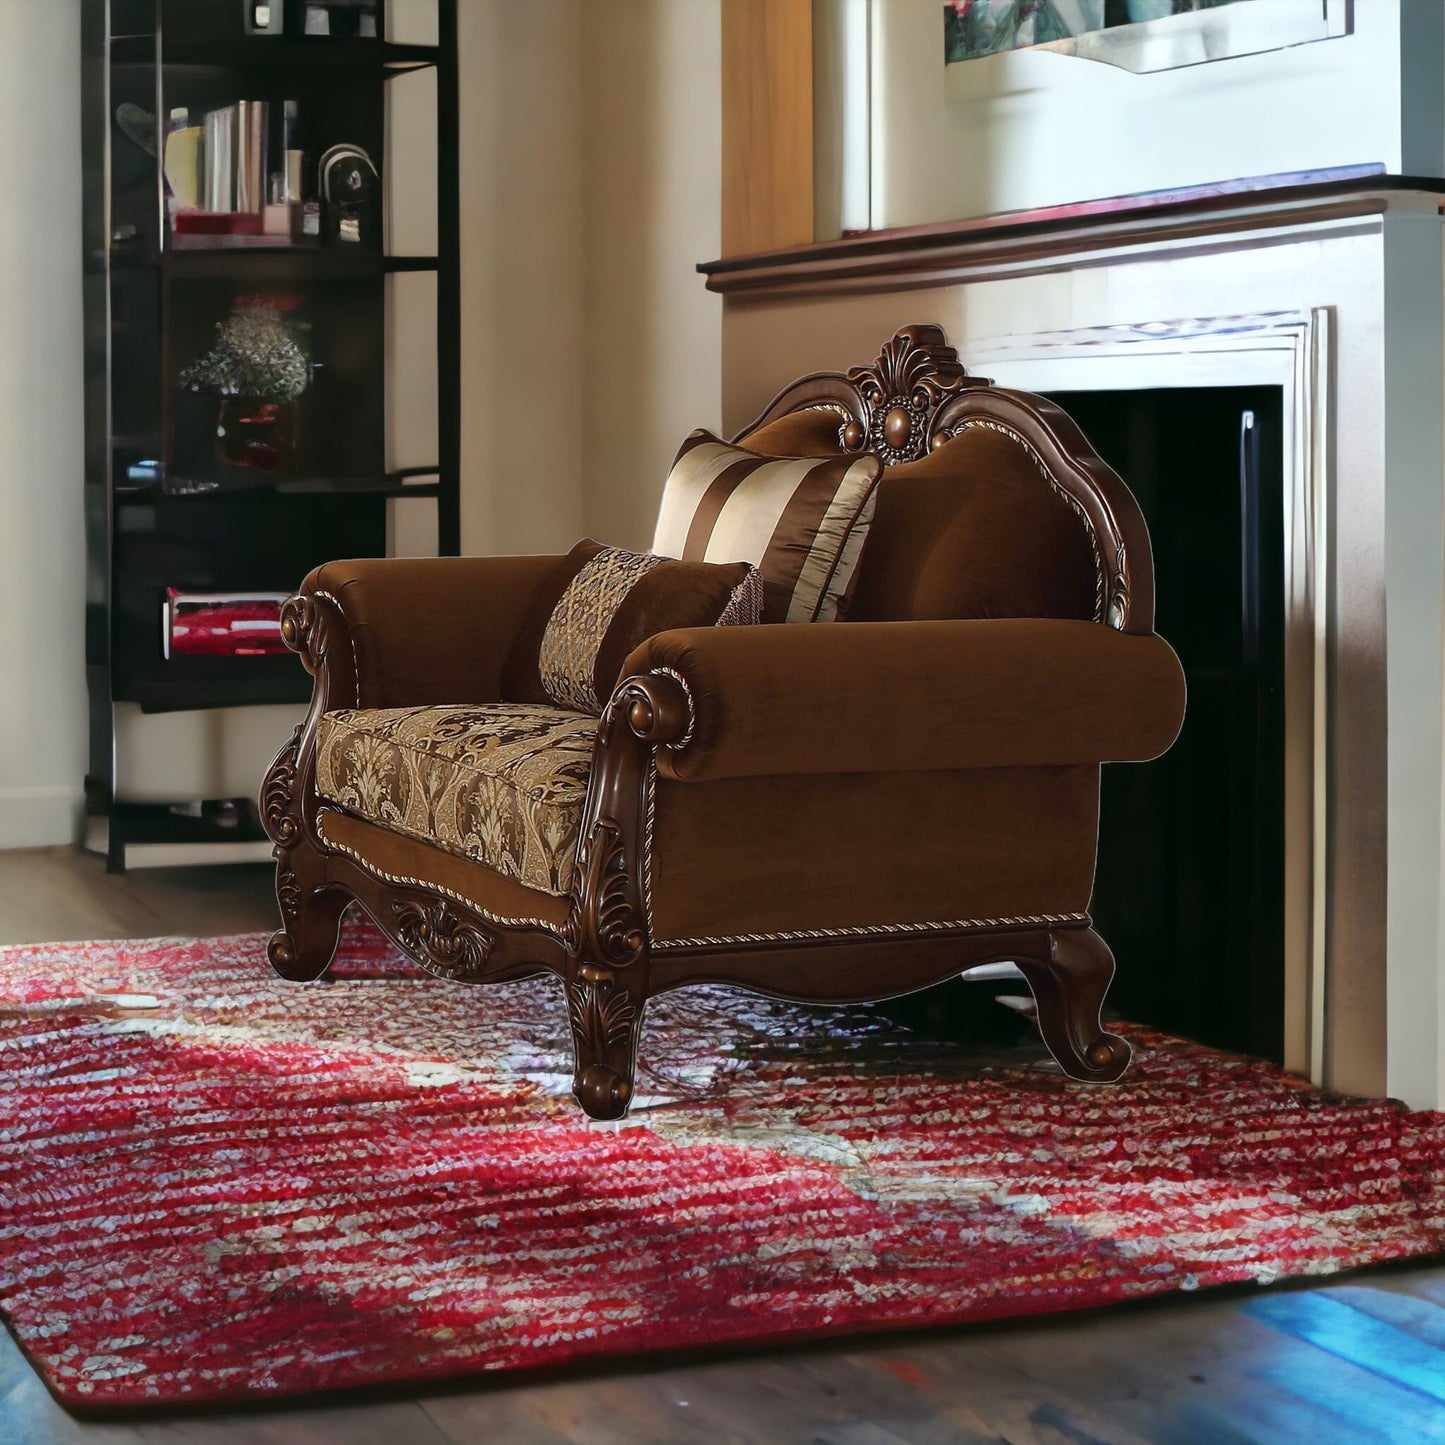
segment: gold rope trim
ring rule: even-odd
[[[1035,915],[940,922],[901,923],[833,929],[813,929],[771,933],[740,934],[734,936],[654,940],[651,947],[655,950],[695,948],[727,945],[873,937],[894,934],[957,931],[975,931],[1008,927],[1051,926],[1089,923],[1088,913],[1068,913],[1057,915]]]
[[[651,668],[648,675],[664,675],[673,679],[681,686],[686,699],[688,710],[688,724],[682,736],[674,743],[661,744],[671,752],[680,753],[691,742],[695,733],[697,718],[697,711],[694,695],[685,676],[670,666],[661,665]]]
[[[330,602],[335,608],[342,621],[353,658],[353,669],[355,685],[355,707],[359,709],[361,705],[362,679],[359,661],[359,653],[353,628],[339,599],[329,591],[317,590],[309,595],[322,598]]]
[[[417,887],[425,891],[446,897],[465,906],[489,922],[501,927],[532,927],[546,932],[565,944],[566,940],[560,926],[537,918],[514,918],[500,915],[464,895],[430,881],[405,875],[394,875],[374,865],[353,848],[326,837],[321,818],[317,818],[316,830],[318,838],[328,849],[344,854],[355,862],[366,872],[378,880],[400,885]]]

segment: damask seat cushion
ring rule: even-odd
[[[540,704],[492,703],[487,705],[340,710],[324,714],[318,724],[316,777],[319,796],[362,819],[480,863],[527,886],[556,896],[569,893],[597,726],[596,717]]]

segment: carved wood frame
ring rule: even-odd
[[[811,374],[787,386],[733,441],[745,445],[748,435],[788,414],[806,410],[830,410],[839,415],[838,448],[846,453],[873,452],[888,466],[915,461],[975,426],[986,426],[1010,436],[1031,455],[1045,480],[1068,501],[1086,526],[1099,570],[1099,620],[1123,632],[1146,634],[1153,631],[1154,595],[1152,553],[1146,524],[1135,498],[1115,471],[1098,456],[1080,429],[1064,411],[1043,397],[993,386],[987,379],[969,375],[938,325],[916,324],[898,330],[870,366]]]
[[[281,927],[268,944],[268,958],[281,976],[304,982],[324,975],[335,950],[341,913],[354,898],[405,954],[439,977],[475,983],[499,982],[551,972],[563,981],[574,1044],[574,1094],[587,1114],[600,1120],[621,1117],[631,1103],[638,1040],[648,997],[687,984],[722,981],[781,997],[820,1002],[873,1000],[927,986],[980,964],[1013,961],[1034,991],[1043,1039],[1067,1074],[1084,1082],[1113,1082],[1129,1064],[1129,1045],[1100,1025],[1100,1008],[1115,967],[1109,949],[1082,914],[845,936],[807,936],[652,948],[647,889],[656,749],[677,746],[692,734],[692,702],[682,678],[661,671],[620,682],[599,721],[566,923],[561,930],[494,916],[477,903],[420,879],[397,880],[327,840],[320,822],[328,807],[315,787],[317,727],[324,712],[357,701],[336,693],[339,680],[354,679],[351,656],[333,653],[350,635],[338,600],[315,592],[292,597],[282,610],[282,635],[316,680],[310,710],[269,769],[261,793],[261,819],[275,846]],[[997,425],[1029,448],[1050,482],[1070,497],[1094,537],[1109,625],[1144,633],[1152,627],[1152,568],[1144,520],[1127,489],[1058,407],[968,376],[937,326],[911,326],[896,334],[872,366],[811,376],[791,385],[742,435],[789,412],[822,407],[838,412],[840,449],[873,451],[890,464],[914,459],[973,425]],[[879,948],[888,950],[887,987],[880,987]]]

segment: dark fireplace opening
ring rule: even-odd
[[[1200,388],[1056,393],[1052,398],[1074,418],[1098,452],[1129,483],[1150,525],[1156,581],[1156,630],[1176,648],[1188,680],[1187,714],[1179,739],[1168,753],[1151,763],[1107,765],[1103,769],[1098,869],[1092,914],[1119,963],[1108,1004],[1124,1016],[1219,1047],[1282,1059],[1284,1018],[1284,579],[1282,390],[1277,387]]]

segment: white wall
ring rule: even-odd
[[[1437,174],[1445,122],[1440,99],[1442,47],[1439,0],[1357,0],[1353,35],[1145,76],[1046,50],[1022,50],[944,66],[942,0],[872,0],[873,227],[904,226],[1245,177],[1371,162]]]
[[[0,848],[68,842],[74,834],[85,766],[87,725],[83,643],[84,599],[80,123],[77,95],[79,71],[79,6],[76,0],[0,0],[0,196],[0,552],[0,666],[6,681],[0,692]]]

